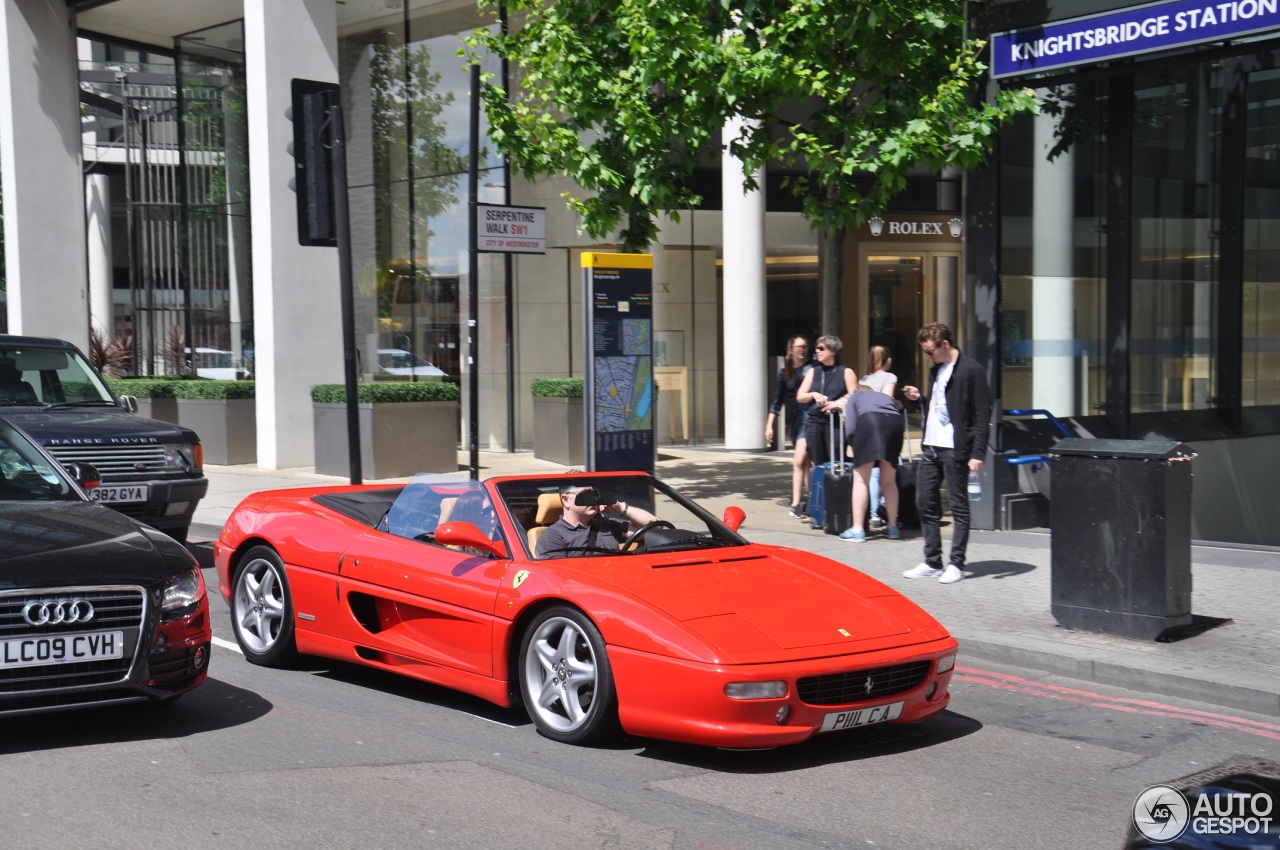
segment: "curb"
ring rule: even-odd
[[[1227,708],[1231,708],[1274,717],[1280,717],[1280,692],[1239,684],[1233,684],[1150,670],[1098,659],[1074,657],[1061,653],[971,638],[953,630],[952,634],[960,643],[960,659],[968,658],[1032,669],[1077,680],[1166,696],[1187,699]]]

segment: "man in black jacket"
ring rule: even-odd
[[[929,376],[930,393],[926,396],[915,386],[903,386],[903,394],[910,402],[923,402],[924,416],[921,458],[918,468],[917,501],[924,536],[924,562],[903,573],[907,578],[937,578],[941,583],[950,584],[963,579],[970,520],[970,508],[967,489],[968,475],[982,469],[987,451],[991,404],[989,387],[984,368],[956,348],[950,327],[941,323],[930,323],[920,329],[917,336],[921,349],[932,364]],[[950,559],[944,570],[940,525],[942,516],[941,486],[945,479],[953,524]]]

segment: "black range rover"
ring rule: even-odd
[[[98,469],[102,485],[89,493],[93,499],[163,531],[178,540],[185,540],[196,507],[209,486],[202,470],[202,454],[198,436],[191,429],[134,415],[128,400],[117,399],[82,353],[70,343],[59,339],[0,335],[0,415],[22,428],[61,463],[88,462]]]

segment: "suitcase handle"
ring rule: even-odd
[[[909,463],[914,461],[913,454],[911,448],[911,442],[909,432],[909,419],[905,405],[902,409],[902,414],[904,421],[904,442],[906,446]]]
[[[833,477],[838,477],[843,470],[845,447],[844,443],[845,413],[844,408],[836,407],[832,416],[832,420],[828,423],[829,431],[829,454]],[[839,433],[840,455],[836,455],[837,431]]]

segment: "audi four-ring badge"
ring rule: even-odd
[[[86,463],[70,463],[70,473],[20,429],[0,417],[0,619],[0,714],[23,714],[135,701],[170,701],[202,683],[207,675],[211,638],[208,598],[200,567],[185,547],[164,533],[87,498],[84,491],[97,485],[97,469]]]

